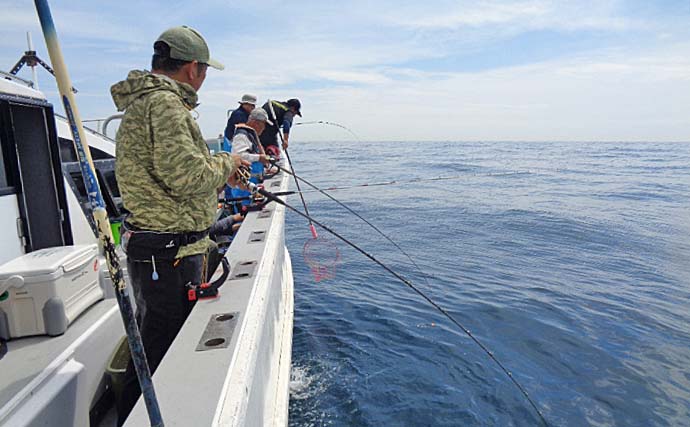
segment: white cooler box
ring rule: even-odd
[[[99,283],[98,249],[96,244],[41,249],[22,256],[0,266],[0,337],[7,340],[24,336],[45,334],[53,336],[63,334],[70,323],[89,307],[104,297],[104,293]]]

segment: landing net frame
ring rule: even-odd
[[[333,241],[322,236],[306,240],[303,248],[303,258],[309,267],[316,283],[326,280],[334,278],[336,274],[337,266],[341,259],[341,255],[337,245]]]

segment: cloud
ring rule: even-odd
[[[500,27],[513,29],[551,29],[559,31],[585,29],[599,29],[609,31],[628,29],[639,22],[617,15],[616,10],[620,2],[603,0],[582,0],[577,2],[553,0],[528,0],[524,1],[447,2],[432,8],[404,7],[386,15],[386,21],[391,24],[411,29],[436,30],[469,29],[487,27]]]
[[[690,105],[690,44],[679,44],[662,49],[635,54],[629,51],[612,52],[605,50],[586,56],[478,72],[430,73],[408,70],[414,79],[398,80],[395,76],[407,73],[398,69],[382,82],[356,87],[342,86],[305,90],[300,93],[306,120],[328,120],[345,124],[366,139],[377,140],[423,139],[428,140],[477,140],[686,140],[690,139],[690,130],[683,105]],[[332,128],[300,127],[296,134],[300,140],[351,139],[349,135]],[[223,119],[218,117],[210,110],[203,110],[201,121],[206,128],[222,129]]]
[[[690,124],[682,114],[690,103],[689,31],[679,11],[688,5],[674,0],[663,6],[637,0],[542,0],[488,1],[437,0],[433,3],[394,1],[311,2],[304,0],[263,2],[249,8],[219,0],[193,3],[151,1],[95,3],[78,0],[52,5],[72,79],[83,95],[77,99],[86,118],[103,117],[113,112],[108,87],[125,76],[128,69],[148,67],[151,43],[164,28],[183,23],[197,27],[208,39],[212,55],[227,65],[226,72],[210,71],[200,94],[199,122],[206,136],[216,135],[224,128],[226,112],[244,92],[255,92],[260,99],[300,97],[306,118],[342,122],[367,139],[690,139]],[[40,56],[47,60],[33,6],[29,0],[0,2],[0,51],[5,58],[18,57],[25,47],[24,31],[31,30]],[[302,126],[295,135],[302,139],[347,139],[352,137],[334,127]],[[50,90],[47,77],[41,77],[41,87]]]

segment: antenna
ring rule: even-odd
[[[19,72],[24,65],[27,65],[31,67],[33,76],[32,87],[38,90],[36,66],[40,65],[46,69],[51,74],[55,76],[53,69],[49,65],[36,55],[36,52],[33,48],[33,44],[30,32],[27,32],[27,37],[28,49],[10,71],[10,74],[15,75]],[[76,89],[73,86],[71,89],[73,93],[77,93]]]
[[[33,85],[35,89],[39,90],[38,80],[37,79],[36,62],[31,62],[27,64],[31,67],[32,71],[32,77]],[[28,50],[25,54],[33,53],[34,56],[35,54],[35,50],[34,50],[32,41],[31,34],[28,30],[27,32],[27,38]]]

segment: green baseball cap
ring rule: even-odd
[[[206,42],[199,32],[187,26],[177,26],[169,29],[163,32],[156,41],[164,41],[170,48],[170,58],[185,61],[195,61],[206,64],[216,69],[220,70],[224,70],[224,65],[210,58],[210,54],[208,46]]]

